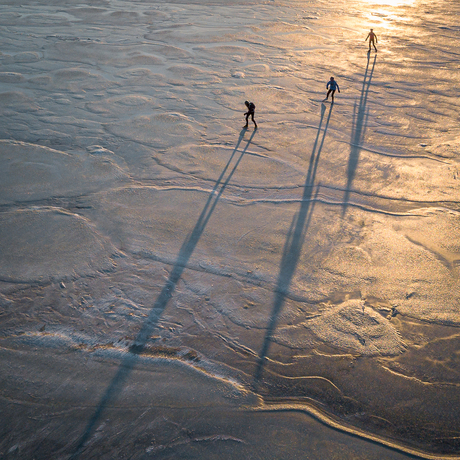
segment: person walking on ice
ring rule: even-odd
[[[336,89],[340,94],[340,90],[339,86],[335,80],[334,77],[331,76],[326,86],[326,88],[328,91],[325,99],[324,100],[324,101],[328,100],[329,96],[330,95],[331,95],[332,101],[333,104],[334,102],[334,96]]]
[[[366,42],[369,38],[369,53],[371,50],[371,46],[372,44],[374,48],[377,53],[377,49],[375,45],[378,41],[376,34],[373,31],[373,29],[370,29],[370,31],[366,39],[365,40]]]
[[[253,102],[245,101],[245,104],[248,110],[244,115],[246,118],[246,123],[244,127],[242,128],[244,129],[248,128],[248,121],[250,115],[255,127],[256,130],[258,128],[257,124],[254,119],[255,109],[255,105]]]

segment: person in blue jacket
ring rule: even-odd
[[[335,80],[334,77],[330,77],[330,79],[326,86],[326,88],[328,91],[325,99],[324,100],[324,101],[328,100],[329,96],[330,94],[333,102],[334,102],[334,96],[336,89],[340,94],[340,90],[339,86]]]

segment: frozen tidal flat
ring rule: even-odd
[[[251,1],[132,1],[95,0],[88,3],[5,0],[0,7],[0,373],[0,457],[5,459],[174,458],[349,459],[460,458],[460,407],[460,170],[458,2],[413,0]],[[255,101],[259,130],[242,130],[245,99]],[[326,81],[334,74],[341,88],[334,105],[323,103]],[[367,54],[366,33],[373,26],[379,38],[378,53]]]

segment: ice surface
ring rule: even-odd
[[[340,349],[350,350],[364,356],[387,355],[396,355],[404,351],[405,347],[397,333],[388,321],[372,309],[366,307],[362,300],[352,300],[335,307],[329,308],[320,315],[297,326],[305,328],[324,342]],[[278,330],[276,338],[279,343],[285,342],[289,345],[298,348],[303,348],[316,342],[309,334],[301,331],[294,335],[295,341],[289,340],[292,335],[290,328],[285,327]]]
[[[83,276],[93,274],[97,271],[113,269],[114,264],[110,256],[116,252],[108,242],[104,241],[84,218],[64,211],[60,209],[38,209],[32,210],[23,210],[12,212],[5,212],[0,214],[0,240],[2,247],[8,249],[2,251],[0,269],[0,278],[4,281],[22,282],[31,283],[39,281],[59,280],[66,277]]]
[[[422,0],[240,1],[153,1],[93,0],[89,3],[6,0],[0,7],[0,299],[1,405],[8,421],[1,427],[0,458],[121,458],[127,452],[140,458],[242,458],[340,458],[406,458],[403,454],[313,424],[305,411],[335,427],[431,458],[458,453],[459,359],[458,351],[460,251],[459,160],[458,1],[426,2]],[[255,102],[258,130],[242,130],[245,99]],[[334,74],[341,88],[333,105],[324,102],[326,81]],[[377,32],[379,52],[368,54],[364,40],[371,26]]]
[[[98,152],[102,156],[94,157],[85,152],[73,155],[42,146],[22,142],[6,141],[0,141],[0,156],[2,163],[2,168],[0,172],[0,204],[11,204],[17,202],[32,202],[59,197],[73,197],[97,191],[105,186],[126,178],[127,174],[117,165],[117,161],[108,150]],[[54,132],[50,132],[51,137]],[[94,153],[94,149],[89,150]]]

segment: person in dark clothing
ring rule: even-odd
[[[326,88],[328,91],[325,99],[324,100],[324,101],[328,100],[329,96],[330,94],[333,102],[334,102],[334,96],[336,89],[340,94],[340,90],[339,86],[335,80],[334,77],[330,77],[330,79],[326,86]]]
[[[254,119],[255,109],[255,105],[253,102],[245,101],[245,104],[248,110],[244,115],[246,118],[246,123],[244,127],[242,128],[248,128],[248,121],[250,115],[255,127],[256,130],[258,128],[257,124]]]
[[[374,48],[377,53],[377,49],[375,45],[378,41],[376,34],[373,31],[373,29],[370,29],[370,31],[366,39],[365,40],[366,42],[369,38],[369,53],[371,50],[371,46],[372,44]]]

